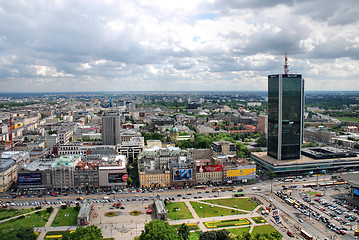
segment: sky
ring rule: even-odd
[[[283,73],[284,53],[288,54],[289,73],[296,73],[304,75],[306,91],[331,91],[336,90],[359,91],[359,0],[221,0],[149,0],[0,0],[0,92],[68,92],[91,91],[213,91],[267,91],[267,75]]]

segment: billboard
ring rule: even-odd
[[[173,180],[176,181],[185,181],[192,180],[192,169],[174,169],[173,172]]]
[[[198,166],[196,167],[196,171],[197,173],[202,172],[220,172],[224,169],[223,168],[221,164],[219,165],[210,165]]]
[[[249,175],[256,172],[256,168],[249,168],[247,169],[239,169],[231,170],[227,170],[227,177],[236,177]]]
[[[353,188],[353,193],[358,196],[359,196],[359,189],[355,188]]]
[[[18,185],[42,185],[42,173],[19,173],[18,176]]]
[[[108,173],[108,182],[111,183],[120,183],[127,182],[127,176],[128,178],[127,174],[123,173]]]

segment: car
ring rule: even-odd
[[[324,195],[319,193],[317,194],[316,195],[316,196],[321,197]]]
[[[303,223],[303,221],[300,217],[299,219],[299,222],[302,223]]]
[[[182,195],[180,194],[178,194],[177,197],[182,197]]]

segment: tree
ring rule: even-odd
[[[208,232],[204,232],[200,234],[199,240],[216,240],[216,235],[215,231],[206,231]]]
[[[102,235],[101,229],[94,225],[89,225],[91,226],[83,227],[78,227],[75,232],[67,234],[65,234],[62,236],[62,240],[97,240],[102,239],[103,236]]]
[[[187,240],[189,236],[189,227],[184,223],[183,223],[178,230],[178,233],[180,237],[184,240]]]
[[[259,147],[266,147],[267,145],[267,140],[265,136],[261,136],[254,142],[256,142],[256,146]]]
[[[216,231],[216,239],[219,240],[227,240],[228,238],[228,236],[230,232],[226,231],[228,230],[223,229],[221,230]]]
[[[144,229],[139,237],[139,240],[179,240],[179,236],[177,234],[176,230],[169,225],[168,222],[163,221],[159,220],[156,219],[151,221],[145,225],[145,229]]]
[[[127,184],[130,185],[134,184],[133,183],[133,181],[131,177],[129,175],[127,179]]]
[[[20,227],[22,228],[17,228],[13,230],[7,229],[1,231],[0,234],[0,240],[36,240],[37,238],[37,236],[33,230],[33,228],[27,227]]]
[[[275,173],[271,171],[268,172],[269,179],[273,179],[275,177]]]

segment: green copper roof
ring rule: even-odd
[[[177,127],[173,126],[170,130],[170,132],[178,132],[178,131]]]
[[[75,165],[76,160],[78,160],[80,156],[78,155],[63,155],[65,156],[61,156],[52,163],[52,168],[62,165],[64,165],[70,167],[74,167]]]

